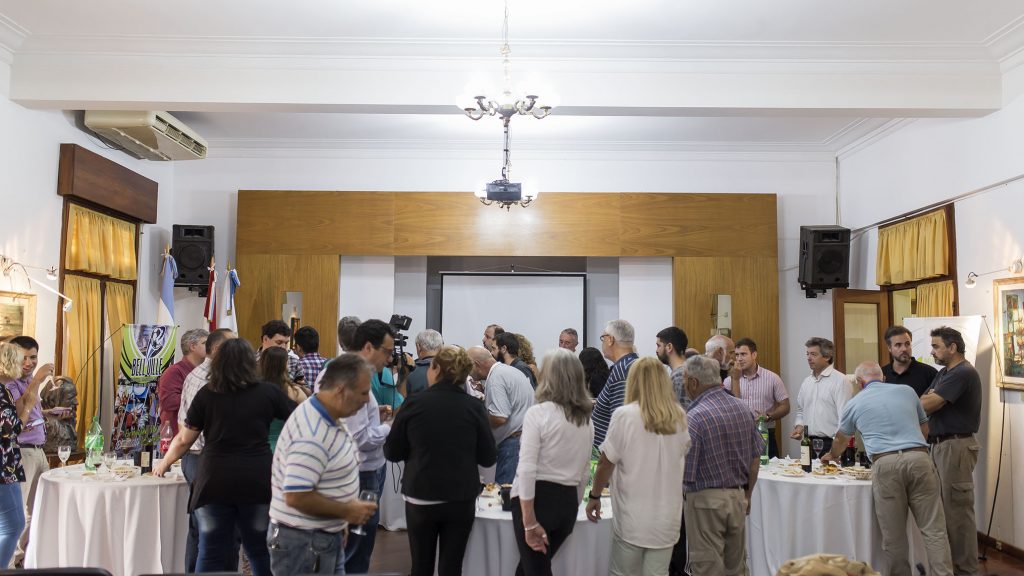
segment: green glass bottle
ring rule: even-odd
[[[85,438],[84,447],[86,452],[85,465],[86,469],[93,471],[97,469],[102,462],[103,444],[104,444],[102,427],[100,425],[98,416],[94,416]]]
[[[769,462],[769,431],[766,424],[766,419],[764,415],[758,416],[757,425],[757,430],[761,437],[764,444],[764,448],[760,457],[760,466],[767,466]]]

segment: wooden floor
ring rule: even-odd
[[[391,532],[382,529],[377,532],[376,543],[371,562],[371,573],[386,573],[409,574],[410,568],[410,560],[407,534],[403,531]],[[1005,555],[991,548],[987,553],[988,561],[982,562],[980,574],[984,576],[1024,576],[1024,561]],[[482,575],[464,575],[468,576],[484,576]]]

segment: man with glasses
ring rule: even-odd
[[[604,388],[597,398],[592,415],[595,429],[594,446],[598,447],[604,441],[613,412],[624,404],[626,380],[630,366],[638,357],[633,346],[635,332],[631,324],[625,320],[617,319],[607,323],[605,329],[600,338],[603,356],[614,363]]]

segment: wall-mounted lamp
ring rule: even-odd
[[[53,281],[57,280],[57,271],[56,267],[45,268],[25,265],[16,261],[9,257],[5,256],[0,256],[0,271],[5,276],[10,278],[16,268],[20,268],[27,281],[30,289],[34,285],[54,294],[65,301],[62,307],[63,312],[69,312],[72,308],[73,302],[70,298],[53,288],[42,282],[34,280],[28,273],[27,268],[39,270],[45,270],[47,279]]]
[[[977,279],[980,277],[1003,272],[1007,272],[1011,274],[1018,275],[1024,273],[1024,259],[1018,258],[1012,262],[1007,268],[1003,268],[979,274],[973,272],[969,272],[967,278],[964,283],[964,287],[970,289],[977,287]]]

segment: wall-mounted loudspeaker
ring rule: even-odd
[[[830,288],[848,288],[849,282],[850,230],[839,226],[824,225],[820,226],[802,226],[800,230],[800,252],[798,281],[809,298],[815,297],[817,292],[823,292]]]
[[[214,253],[214,227],[197,225],[172,225],[172,255],[177,263],[178,275],[174,286],[183,287],[200,287],[205,291],[209,281],[209,266]]]

